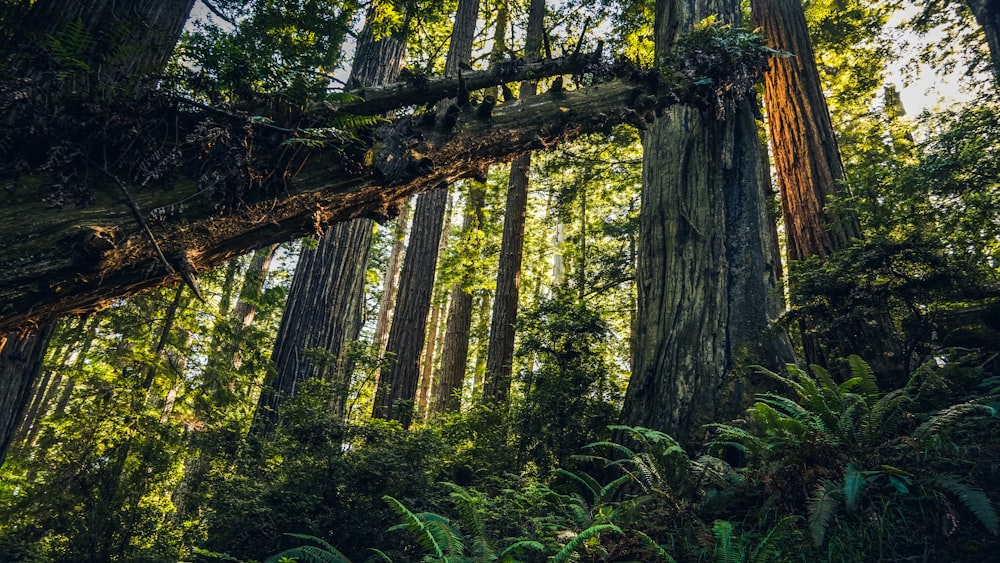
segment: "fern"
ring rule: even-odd
[[[812,498],[808,501],[808,522],[813,541],[816,546],[822,546],[829,526],[839,507],[843,493],[842,487],[831,481],[823,481],[817,487]]]
[[[597,537],[603,533],[615,533],[619,534],[623,533],[619,527],[613,524],[599,524],[590,527],[580,533],[566,544],[552,559],[552,563],[561,563],[569,560],[569,558],[584,542],[593,537]]]
[[[938,412],[925,422],[915,429],[912,435],[915,439],[923,441],[927,438],[936,436],[959,419],[967,415],[974,414],[984,414],[991,417],[995,411],[989,406],[969,401],[953,405]]]
[[[631,533],[643,541],[645,545],[649,547],[653,551],[655,555],[663,559],[668,563],[676,563],[676,561],[664,548],[645,533],[639,530],[633,530]]]
[[[860,499],[867,484],[867,477],[855,467],[852,465],[848,465],[845,472],[843,491],[846,506],[848,511],[853,511],[857,509],[860,503]]]
[[[50,49],[57,62],[69,72],[90,72],[90,67],[84,59],[88,50],[93,47],[93,40],[80,18],[68,23],[55,33],[48,36]]]
[[[982,491],[966,484],[954,476],[946,475],[937,475],[923,480],[927,484],[944,490],[958,498],[965,507],[973,513],[976,517],[991,534],[997,535],[1000,530],[1000,520],[988,496]]]
[[[749,559],[751,563],[764,563],[768,561],[778,560],[782,560],[779,545],[784,541],[796,535],[796,531],[793,523],[802,517],[791,515],[780,519],[767,533],[758,545],[751,553]]]
[[[503,562],[514,561],[513,557],[519,555],[527,550],[544,551],[545,549],[544,545],[539,542],[530,540],[522,540],[512,544],[503,550],[497,555],[497,559]]]
[[[870,403],[879,399],[880,393],[878,386],[877,381],[871,368],[863,359],[856,355],[850,355],[848,360],[853,378],[859,379],[858,386],[863,397]]]
[[[432,529],[417,515],[413,513],[399,501],[388,495],[384,495],[383,500],[390,504],[395,512],[403,519],[403,523],[392,527],[390,531],[401,529],[407,529],[421,545],[433,555],[439,558],[444,557],[446,548],[441,546],[443,542],[446,546],[448,541],[442,542],[437,535],[441,533],[440,529]]]
[[[290,537],[315,543],[320,547],[307,545],[290,548],[265,559],[263,563],[277,563],[287,559],[294,559],[302,563],[350,563],[349,559],[333,546],[321,538],[305,534],[285,533]]]
[[[712,533],[715,540],[714,547],[715,558],[718,563],[741,563],[742,557],[733,541],[733,528],[730,522],[723,520],[715,520],[712,530]]]

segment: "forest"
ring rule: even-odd
[[[1000,1],[975,0],[0,0],[0,348],[0,562],[63,563],[140,562],[615,562],[996,561],[1000,538]]]

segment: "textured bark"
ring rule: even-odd
[[[436,284],[432,298],[432,306],[430,322],[427,327],[427,335],[418,393],[418,414],[425,419],[429,412],[428,407],[436,380],[435,361],[439,355],[443,337],[441,329],[442,318],[448,307],[447,296],[445,292],[445,288]],[[447,205],[438,248],[439,257],[447,251],[452,218],[450,199]]]
[[[38,329],[33,335],[8,335],[8,341],[0,355],[0,465],[2,465],[12,439],[23,418],[27,406],[31,398],[31,391],[40,369],[46,348],[56,321],[50,321]]]
[[[771,327],[781,305],[774,272],[774,246],[765,203],[756,131],[748,102],[741,104],[726,121],[711,120],[695,110],[677,107],[655,121],[644,135],[643,181],[637,273],[638,303],[634,365],[621,417],[626,424],[655,428],[669,433],[686,445],[700,444],[703,424],[736,416],[750,397],[739,378],[740,370],[754,363],[776,367],[792,357],[787,337]],[[661,60],[678,33],[710,14],[717,14],[722,21],[739,25],[739,1],[731,0],[676,2],[660,0],[656,8],[657,60]]]
[[[259,193],[261,199],[219,209],[201,198],[197,180],[182,170],[163,183],[171,188],[155,187],[131,192],[141,211],[181,210],[179,214],[156,215],[162,219],[151,227],[155,238],[170,260],[178,258],[198,273],[253,249],[317,232],[331,223],[361,216],[393,216],[404,198],[482,171],[483,164],[509,160],[533,150],[547,149],[585,133],[605,130],[622,122],[641,123],[645,114],[659,106],[703,99],[695,76],[658,84],[643,73],[565,93],[563,97],[541,96],[496,107],[489,123],[476,119],[473,109],[462,113],[454,130],[445,131],[409,117],[373,132],[374,164],[356,171],[357,163],[344,162],[335,150],[298,151],[295,169],[274,171],[281,180],[274,193]],[[100,309],[140,291],[177,282],[180,276],[168,272],[127,205],[123,204],[121,189],[96,169],[89,174],[93,206],[51,209],[39,195],[54,179],[43,174],[20,177],[4,184],[5,204],[0,210],[0,334],[26,328],[39,320]],[[488,71],[468,75],[469,88],[477,80],[485,87],[504,82],[571,72],[587,62],[586,56],[525,66],[510,75]],[[96,230],[113,234],[113,248],[88,250],[88,236]],[[415,87],[406,88],[415,98],[394,97],[396,107],[436,98]],[[428,85],[449,84],[453,93],[457,79],[430,80]],[[284,150],[262,142],[255,144],[255,151]],[[182,127],[195,117],[186,109]],[[189,131],[183,128],[175,135],[183,139]],[[234,128],[246,125],[233,117]],[[429,166],[407,167],[411,162]]]
[[[504,219],[504,226],[491,324],[483,396],[485,402],[497,405],[506,405],[511,385],[515,332],[514,327],[517,317],[524,239],[524,228],[531,157],[530,153],[518,157],[511,165]],[[525,59],[532,62],[540,57],[544,30],[545,0],[532,0],[529,7],[528,24],[525,46]],[[520,89],[520,99],[527,100],[534,96],[537,91],[533,82],[522,82]]]
[[[89,69],[91,87],[103,86],[140,74],[158,72],[171,55],[178,37],[194,4],[195,0],[36,0],[22,23],[22,38],[34,43],[45,45],[50,43],[51,37],[60,38],[70,26],[82,25],[83,35],[87,40],[85,50],[77,55]],[[120,56],[127,51],[128,56]]]
[[[295,396],[298,383],[310,379],[321,378],[330,382],[335,390],[334,415],[344,417],[352,367],[347,357],[348,345],[357,338],[362,322],[364,287],[374,223],[372,219],[358,218],[329,228],[319,240],[316,251],[303,251],[296,268],[273,353],[277,374],[268,384],[260,399],[257,418],[264,424],[258,428],[267,432],[277,421],[278,408],[286,400]],[[370,27],[366,26],[357,47],[350,82],[368,87],[391,83],[399,75],[406,52],[405,36],[389,36],[376,41]]]
[[[766,106],[775,167],[781,196],[787,241],[787,256],[792,261],[811,256],[824,257],[847,244],[851,238],[859,236],[857,220],[849,215],[837,215],[826,207],[828,200],[839,193],[844,179],[843,167],[832,124],[821,87],[802,6],[800,0],[754,0],[753,5],[754,25],[762,29],[771,47],[792,53],[792,57],[771,57],[764,77]]]
[[[393,233],[394,238],[385,272],[382,291],[373,339],[373,345],[377,351],[377,356],[381,359],[384,354],[393,312],[397,295],[399,278],[405,247],[405,237],[408,225],[410,206],[408,201],[402,205],[400,213],[395,222]]]
[[[443,187],[418,197],[410,238],[403,265],[396,308],[387,344],[386,359],[388,366],[380,372],[373,412],[373,417],[400,421],[406,427],[412,422],[420,368],[419,363],[424,344],[427,319],[430,308],[437,254],[448,197],[448,189]]]
[[[225,358],[233,370],[239,370],[242,364],[241,346],[243,341],[245,331],[253,324],[257,310],[256,302],[262,295],[265,283],[277,245],[272,245],[255,251],[247,268],[236,305],[231,316],[233,331],[227,347]]]
[[[983,28],[991,56],[994,75],[1000,81],[1000,0],[966,0],[977,22]]]
[[[469,264],[462,263],[463,271],[459,282],[451,286],[446,331],[443,343],[440,372],[435,383],[431,413],[440,414],[459,411],[461,400],[455,393],[461,390],[468,364],[468,360],[473,308],[473,296],[467,288],[476,276],[477,259],[473,258]],[[482,228],[483,221],[484,192],[481,187],[471,185],[463,219],[461,238],[466,245],[472,244],[471,240],[472,234]],[[468,252],[470,248],[464,248],[462,252]]]

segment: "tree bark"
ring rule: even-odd
[[[31,392],[41,367],[47,345],[55,325],[55,321],[50,321],[43,325],[33,334],[25,336],[9,335],[8,342],[0,354],[0,466],[5,459],[11,440],[22,420],[31,397]]]
[[[618,123],[642,123],[644,115],[657,108],[685,101],[700,103],[698,79],[692,76],[659,85],[643,74],[564,93],[562,97],[542,96],[496,107],[489,123],[476,119],[472,112],[462,113],[455,130],[444,131],[406,117],[375,132],[367,147],[379,147],[372,166],[356,170],[357,163],[344,162],[335,150],[298,150],[294,169],[273,171],[282,180],[279,191],[221,209],[203,199],[196,179],[180,171],[164,183],[171,188],[150,187],[132,192],[137,207],[160,219],[150,227],[162,251],[198,273],[250,250],[318,231],[331,223],[363,215],[384,217],[393,215],[401,199],[480,171],[483,164],[511,159],[531,151],[549,148],[588,132],[603,131]],[[143,290],[176,282],[181,275],[167,271],[129,207],[123,203],[120,187],[95,170],[89,188],[94,200],[88,207],[49,208],[40,195],[51,180],[42,174],[24,176],[4,184],[6,201],[0,216],[0,331],[9,333],[43,319],[96,310]],[[527,65],[508,76],[489,71],[466,77],[470,89],[478,82],[488,85],[580,69],[585,57]],[[414,96],[393,98],[399,107],[427,99],[427,90],[456,91],[457,79],[432,80],[426,89],[402,88]],[[90,244],[96,233],[112,233],[109,249]],[[247,122],[233,118],[233,126],[242,131]],[[407,170],[406,163],[429,164],[430,171],[420,166]],[[267,151],[263,142],[254,150]]]
[[[430,307],[437,253],[448,196],[447,188],[443,187],[418,197],[410,238],[403,265],[396,308],[387,344],[386,359],[387,367],[380,371],[372,417],[399,421],[407,428],[412,421],[419,375],[419,362],[424,343],[427,318]]]
[[[773,265],[776,260],[764,195],[759,145],[749,103],[744,101],[726,121],[712,119],[691,108],[673,107],[665,117],[656,119],[644,135],[643,181],[637,270],[638,304],[634,366],[622,413],[623,423],[666,431],[689,447],[700,443],[704,435],[702,424],[737,416],[750,395],[739,377],[742,370],[756,363],[776,367],[792,357],[787,337],[772,327],[780,305]],[[659,0],[656,6],[655,37],[658,61],[662,61],[679,33],[710,14],[717,14],[721,21],[739,26],[739,1],[725,0],[692,3]]]
[[[460,397],[455,394],[461,390],[468,364],[468,360],[473,308],[473,297],[469,287],[476,275],[480,248],[478,233],[483,225],[484,190],[476,185],[470,185],[469,194],[463,219],[460,254],[469,255],[468,265],[464,259],[461,264],[462,270],[459,282],[452,285],[439,375],[434,388],[434,399],[431,410],[433,414],[443,414],[458,411],[461,405]]]
[[[524,241],[524,226],[527,202],[527,192],[531,159],[529,153],[518,157],[511,165],[509,177],[496,290],[494,297],[483,397],[484,401],[491,404],[506,406],[511,385],[515,330],[517,315]],[[545,0],[530,0],[527,28],[524,58],[530,62],[540,59],[544,30]],[[536,88],[534,82],[523,82],[520,87],[520,100],[528,100],[536,94]]]
[[[405,248],[404,242],[409,220],[410,205],[408,201],[403,203],[400,213],[396,219],[393,231],[393,241],[383,283],[382,295],[380,301],[373,339],[373,344],[379,359],[383,358],[385,350],[398,290],[399,277]]]
[[[802,6],[800,0],[754,0],[753,5],[754,25],[762,29],[771,47],[791,53],[792,57],[772,57],[764,74],[764,94],[774,160],[781,196],[789,260],[794,261],[811,256],[825,257],[845,245],[860,232],[856,218],[849,214],[838,214],[827,207],[829,199],[843,191],[844,171],[832,124],[821,87]]]

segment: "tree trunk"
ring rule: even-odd
[[[489,122],[475,118],[473,109],[462,113],[454,130],[444,130],[408,117],[375,130],[370,141],[352,141],[351,151],[371,147],[374,161],[370,166],[347,159],[337,150],[289,149],[281,143],[288,138],[260,125],[253,154],[296,155],[261,172],[275,182],[256,192],[257,199],[221,208],[206,200],[195,173],[187,169],[176,170],[158,185],[131,192],[138,207],[157,219],[149,228],[175,272],[168,271],[130,207],[123,202],[120,186],[100,170],[90,170],[87,191],[93,199],[91,206],[54,209],[44,201],[45,189],[57,180],[41,172],[5,182],[5,204],[0,210],[0,293],[0,333],[11,333],[48,318],[96,310],[145,289],[175,283],[180,277],[177,266],[199,273],[249,250],[315,232],[333,222],[360,216],[392,216],[403,198],[481,171],[483,164],[505,160],[624,122],[639,122],[656,107],[704,99],[698,77],[679,77],[660,84],[643,73],[564,93],[564,97],[540,96],[526,102],[495,107]],[[363,89],[371,98],[342,108],[359,114],[433,102],[458,90],[458,78],[442,78],[418,85],[400,84],[380,89]],[[578,72],[594,64],[592,57],[578,56],[526,64],[508,74],[486,71],[462,75],[469,89],[483,89],[504,82]],[[231,127],[230,134],[242,135],[248,125],[243,118],[211,110],[185,110],[164,108],[169,119],[155,121],[180,126],[168,136],[184,140],[196,124],[211,119],[214,126]],[[323,109],[317,109],[316,119],[324,119]],[[710,88],[727,88],[717,80]]]
[[[2,465],[12,439],[25,414],[25,410],[31,398],[31,392],[41,367],[47,345],[55,325],[55,321],[51,321],[38,328],[36,333],[28,335],[8,335],[6,344],[0,354],[0,465]]]
[[[172,55],[175,44],[196,0],[37,0],[33,4],[22,25],[23,37],[37,44],[47,45],[69,33],[70,26],[80,25],[85,42],[82,52],[72,54],[87,66],[90,77],[90,87],[107,86],[138,75],[158,72]]]
[[[524,239],[524,225],[527,202],[527,191],[531,159],[530,153],[518,157],[511,165],[504,219],[504,225],[490,333],[483,398],[485,402],[497,405],[507,405],[511,384],[515,332],[514,327],[517,317]],[[528,26],[525,44],[525,59],[531,63],[540,57],[544,30],[545,0],[531,0],[528,17]],[[520,87],[520,99],[526,101],[536,94],[534,82],[523,82]]]
[[[437,189],[418,197],[410,243],[403,265],[397,307],[387,345],[389,369],[380,371],[373,416],[398,420],[407,428],[412,420],[418,382],[419,356],[424,344],[425,327],[429,310],[438,250],[448,195],[448,183]],[[445,76],[460,75],[460,65],[469,63],[479,8],[479,0],[459,0],[445,68]],[[443,100],[438,104],[439,114],[444,114],[448,103]],[[429,240],[417,240],[418,236],[433,237]],[[404,348],[415,346],[416,351]],[[421,227],[418,235],[418,223]]]
[[[402,206],[393,229],[393,243],[390,253],[383,283],[383,288],[373,339],[373,345],[380,360],[384,355],[390,326],[397,296],[399,278],[405,247],[405,237],[409,220],[410,203],[406,201]]]
[[[762,29],[771,47],[795,55],[790,57],[771,57],[764,77],[766,106],[774,160],[781,195],[787,242],[788,259],[793,261],[812,256],[825,257],[859,235],[857,219],[848,214],[838,215],[826,207],[829,199],[841,192],[845,173],[821,86],[800,0],[754,0],[753,5],[754,25]]]
[[[273,352],[276,374],[262,393],[255,416],[255,427],[262,431],[269,431],[277,421],[278,411],[284,401],[295,396],[298,383],[315,378],[327,379],[335,388],[335,401],[332,407],[336,416],[344,417],[352,367],[347,356],[349,344],[356,340],[361,327],[365,280],[374,224],[371,218],[358,218],[329,228],[319,240],[316,251],[303,250],[295,272]],[[405,36],[390,36],[376,41],[371,28],[366,25],[357,49],[350,82],[369,87],[390,83],[399,75],[406,49]]]
[[[792,357],[788,338],[771,326],[780,306],[774,270],[773,245],[765,201],[756,130],[749,103],[742,103],[726,121],[714,120],[693,109],[677,107],[655,120],[644,135],[643,181],[637,273],[638,303],[634,369],[621,415],[625,424],[655,428],[669,433],[689,447],[701,443],[703,424],[737,416],[750,395],[738,375],[753,363],[776,367]],[[657,61],[662,61],[679,33],[705,17],[716,13],[721,20],[739,26],[739,1],[719,0],[692,5],[668,0],[658,0],[656,10]]]
[[[485,193],[482,188],[476,185],[470,185],[469,194],[463,219],[460,253],[468,257],[461,262],[463,268],[458,282],[451,287],[451,292],[439,376],[435,384],[432,411],[435,415],[458,411],[461,405],[460,397],[456,393],[460,391],[467,370],[473,309],[473,297],[469,287],[475,278],[480,257],[481,245],[478,234],[483,224],[483,210]]]
[[[416,205],[409,246],[406,252],[401,277],[396,308],[387,344],[386,355],[387,368],[380,371],[372,417],[400,421],[406,428],[412,422],[420,368],[419,361],[424,345],[426,324],[430,307],[438,249],[448,197],[446,186],[418,197]]]
[[[977,22],[983,28],[991,56],[994,75],[1000,82],[1000,0],[966,0]]]

